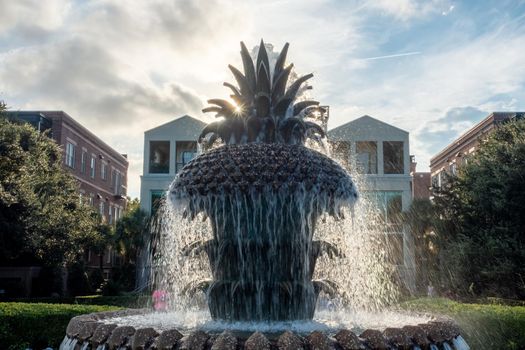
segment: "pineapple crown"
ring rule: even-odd
[[[212,106],[202,109],[204,113],[215,112],[217,117],[223,117],[223,119],[211,123],[206,126],[199,137],[199,142],[210,146],[219,138],[226,144],[240,144],[254,142],[296,144],[303,144],[308,137],[318,141],[325,137],[325,132],[320,125],[310,120],[317,114],[324,111],[317,101],[307,100],[295,103],[303,83],[312,78],[314,74],[308,74],[297,79],[287,87],[293,64],[284,67],[289,44],[285,44],[276,61],[272,74],[270,70],[268,54],[262,39],[256,61],[253,61],[244,43],[240,42],[244,74],[230,64],[229,68],[233,74],[238,87],[226,82],[222,84],[233,91],[230,96],[234,103],[221,99],[211,99],[207,101]]]

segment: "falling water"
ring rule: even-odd
[[[59,350],[74,350],[78,342],[78,339],[74,338],[70,338],[66,336],[61,344],[59,348]]]
[[[469,346],[461,335],[459,335],[453,339],[453,344],[456,350],[470,350],[470,346]]]
[[[277,195],[259,196],[252,194],[248,196],[237,194],[234,201],[215,197],[201,198],[185,204],[166,202],[160,207],[158,217],[160,229],[154,247],[152,282],[155,288],[167,291],[171,297],[170,308],[177,312],[202,309],[206,302],[205,292],[212,283],[213,276],[207,254],[207,243],[223,231],[226,224],[233,224],[238,244],[233,245],[239,251],[227,253],[236,255],[238,267],[230,266],[226,268],[239,270],[244,283],[260,271],[258,277],[269,280],[271,275],[282,273],[267,266],[253,266],[261,261],[246,253],[247,249],[241,249],[247,231],[252,235],[259,235],[259,242],[266,241],[269,245],[262,244],[265,250],[275,251],[274,258],[284,264],[273,264],[280,269],[291,268],[294,274],[302,275],[300,282],[305,283],[313,277],[321,295],[319,302],[335,311],[378,310],[392,302],[397,297],[397,290],[392,282],[392,268],[386,263],[386,253],[380,233],[381,222],[374,203],[361,199],[352,210],[340,203],[337,207],[339,212],[332,216],[320,213],[327,210],[329,198],[319,199],[315,189],[307,191],[298,189],[296,195],[289,198]],[[280,251],[278,245],[283,243],[278,233],[284,229],[299,232],[295,236],[285,235],[285,239],[292,240],[299,246],[307,244],[308,239],[317,242],[300,251],[294,251],[290,248]],[[187,206],[213,208],[214,212],[207,215],[201,212],[192,221],[185,219]],[[315,249],[319,249],[319,258],[315,265],[315,273],[307,261],[311,261],[309,257]],[[278,256],[299,253],[307,255],[290,260],[288,256]],[[365,188],[366,182],[357,176],[361,188]],[[290,229],[290,216],[298,226]],[[291,205],[284,206],[284,213],[282,203],[291,200]],[[290,261],[297,266],[284,266]],[[310,299],[315,303],[316,297],[311,295]],[[302,237],[307,238],[301,244]],[[252,305],[255,309],[261,305]],[[252,253],[259,253],[256,248]],[[287,285],[278,287],[291,288]],[[261,314],[267,311],[260,309]],[[257,288],[265,288],[259,284]]]

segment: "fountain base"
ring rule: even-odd
[[[141,309],[96,313],[74,317],[69,323],[64,340],[60,346],[59,350],[90,349],[178,349],[197,350],[211,349],[215,350],[228,349],[335,349],[442,349],[469,350],[468,346],[460,334],[459,329],[452,320],[444,318],[432,320],[424,323],[393,328],[375,329],[365,329],[364,331],[354,332],[348,329],[328,329],[303,332],[284,330],[260,333],[259,331],[235,329],[234,324],[230,330],[226,322],[224,329],[207,330],[197,329],[188,330],[171,328],[163,329],[146,325],[131,326],[125,323],[117,324],[115,320],[147,314],[150,310]]]

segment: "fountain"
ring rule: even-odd
[[[215,112],[220,119],[206,126],[198,140],[205,151],[184,167],[168,189],[167,216],[178,213],[176,226],[191,228],[168,233],[175,238],[175,244],[165,243],[170,237],[160,236],[164,248],[156,251],[157,268],[153,273],[156,285],[170,290],[178,313],[155,313],[150,310],[128,310],[79,316],[71,320],[61,349],[112,349],[116,348],[193,349],[304,349],[390,349],[447,348],[468,349],[451,320],[382,313],[376,320],[379,324],[389,318],[395,320],[376,329],[361,329],[359,337],[352,331],[313,319],[321,294],[332,300],[344,301],[349,298],[337,281],[326,278],[316,278],[316,267],[321,256],[336,258],[347,254],[338,244],[322,238],[316,231],[327,220],[345,220],[345,213],[351,213],[358,198],[356,187],[347,171],[327,155],[313,149],[325,147],[325,131],[315,120],[322,108],[316,100],[298,99],[312,73],[289,82],[293,65],[285,66],[288,48],[286,44],[271,67],[265,44],[261,41],[256,59],[252,58],[242,42],[241,54],[244,73],[229,65],[238,85],[224,83],[231,91],[231,100],[212,99],[202,112]],[[184,301],[191,302],[199,293],[205,297],[209,311],[192,311]],[[184,272],[184,261],[200,258],[198,266]],[[191,319],[197,315],[206,315],[197,322]]]

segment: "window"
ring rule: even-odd
[[[152,190],[151,193],[151,206],[150,211],[152,215],[154,215],[160,206],[161,203],[163,198],[164,198],[165,192],[161,190]]]
[[[190,151],[186,151],[182,153],[182,159],[183,165],[187,164],[189,162],[196,156],[196,152]]]
[[[165,174],[169,173],[170,161],[170,141],[150,141],[149,168],[149,173],[156,173]]]
[[[439,172],[437,176],[438,178],[438,187],[442,187],[446,184],[446,180],[445,171],[443,170]]]
[[[81,158],[81,173],[85,173],[86,169],[87,156],[87,152],[86,151],[82,151]]]
[[[102,162],[101,167],[101,177],[103,180],[107,180],[107,164],[108,163]]]
[[[110,203],[108,213],[108,220],[109,224],[113,224],[113,209]]]
[[[100,200],[99,207],[99,213],[102,217],[104,221],[105,218],[105,202],[102,200]]]
[[[404,265],[404,246],[403,242],[404,238],[404,234],[402,224],[402,191],[376,191],[365,194],[365,195],[372,200],[376,202],[377,208],[379,211],[380,222],[383,222],[380,228],[381,240],[384,241],[384,246],[386,250],[386,258],[388,262],[394,265]]]
[[[350,157],[351,143],[347,141],[332,141],[331,143],[330,141],[332,155],[338,160],[342,162],[342,164],[345,168],[350,169],[349,165]]]
[[[73,144],[69,142],[66,145],[66,160],[65,158],[66,165],[72,168],[74,168],[75,162],[75,150],[76,146]]]
[[[92,193],[90,193],[89,200],[88,204],[91,206],[94,206],[94,194]]]
[[[116,170],[112,167],[111,166],[112,171],[111,169],[111,175],[110,180],[112,190],[113,189],[115,189],[115,184]]]
[[[457,167],[456,163],[452,163],[449,168],[450,174],[455,176],[456,174],[457,176]]]
[[[114,172],[113,180],[114,194],[117,195],[123,195],[122,184],[122,174],[120,171],[116,170]]]
[[[377,204],[380,211],[381,218],[385,221],[384,222],[389,224],[394,225],[394,228],[399,228],[398,226],[400,222],[402,211],[402,192],[398,191],[378,191],[375,192]]]
[[[399,141],[385,141],[383,144],[384,173],[387,174],[404,174],[404,157],[403,155],[404,151],[403,146],[403,142]]]
[[[90,174],[91,178],[95,178],[96,159],[95,156],[92,155],[91,157],[90,168]]]
[[[112,254],[112,250],[111,247],[108,247],[106,251],[106,263],[109,264],[111,263]]]
[[[439,175],[436,175],[432,176],[431,180],[431,184],[433,188],[438,188],[439,186]]]
[[[356,158],[357,164],[359,171],[365,174],[377,174],[377,142],[371,141],[357,141],[356,144]]]
[[[386,254],[386,258],[389,263],[393,265],[404,265],[404,253],[403,234],[397,233],[388,233],[383,236],[385,241]]]
[[[175,172],[179,173],[178,172],[189,162],[197,155],[197,151],[198,145],[196,141],[176,141],[175,147],[176,151],[175,162],[176,160],[175,167]]]

